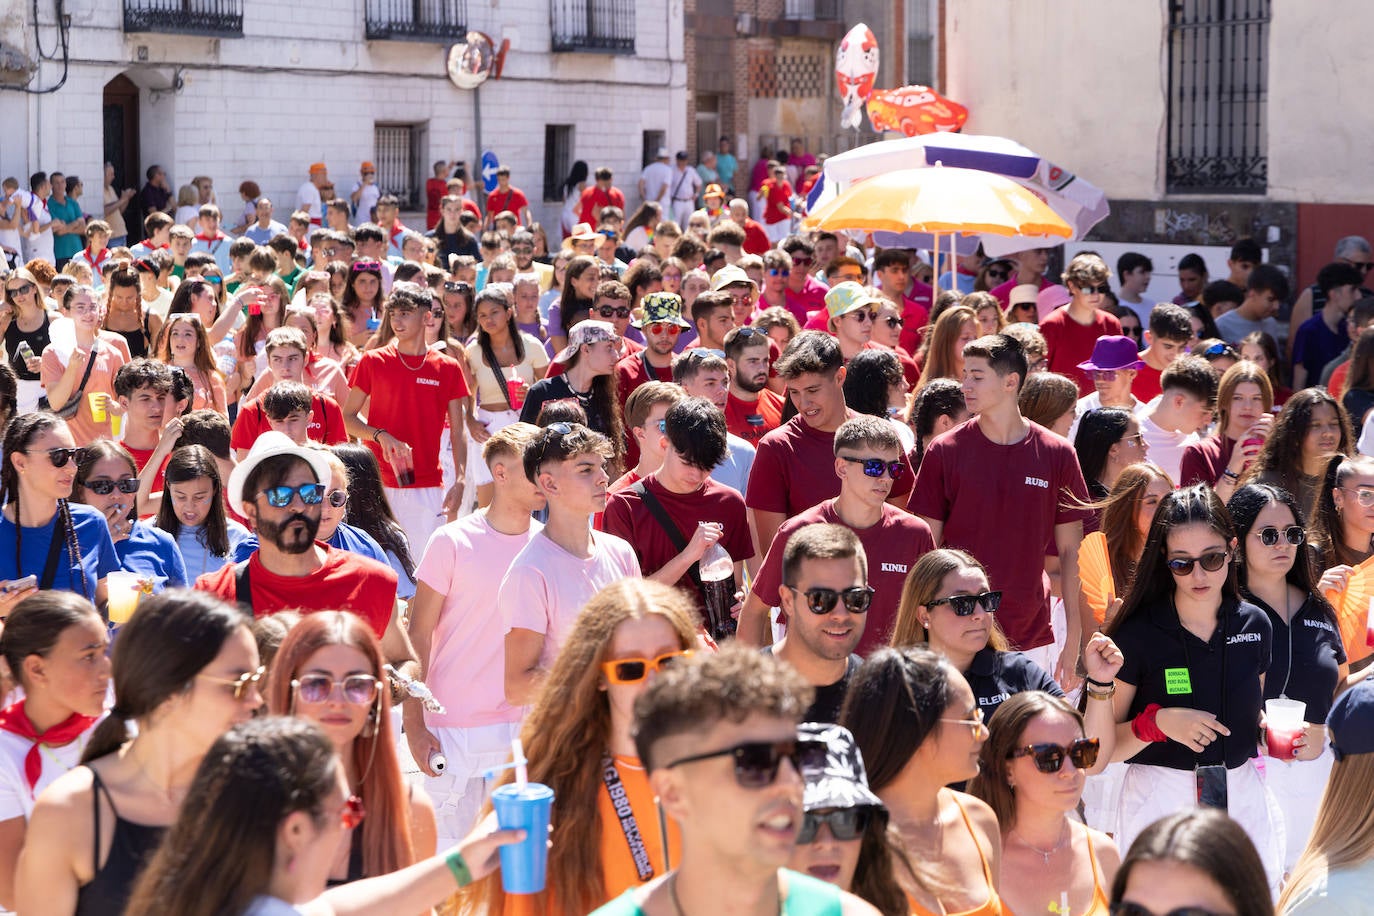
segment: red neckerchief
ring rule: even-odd
[[[108,256],[109,252],[109,248],[103,248],[98,255],[92,255],[89,246],[85,250],[86,255],[91,262],[96,272],[99,272],[102,263]]]
[[[390,244],[399,249],[401,247],[397,242],[397,237],[404,233],[406,227],[398,221],[398,222],[393,223],[393,228],[389,234]]]
[[[33,743],[24,759],[24,770],[31,796],[42,773],[42,763],[40,747],[44,745],[58,747],[68,744],[80,737],[99,718],[74,713],[62,722],[40,734],[36,730],[25,711],[26,700],[20,700],[0,712],[0,729],[12,733]]]

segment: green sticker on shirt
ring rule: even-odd
[[[1192,694],[1190,674],[1188,668],[1183,668],[1168,668],[1164,671],[1166,692],[1170,695]]]

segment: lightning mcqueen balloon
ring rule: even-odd
[[[959,131],[968,119],[968,110],[963,106],[945,98],[928,87],[915,85],[892,90],[874,90],[867,102],[867,109],[874,132],[899,131],[909,137],[924,133]]]
[[[866,24],[859,23],[850,30],[840,42],[836,54],[835,72],[839,94],[844,105],[840,123],[843,128],[857,128],[861,121],[864,102],[868,100],[874,91],[874,85],[879,63],[879,49],[875,35]]]

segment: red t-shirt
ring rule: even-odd
[[[791,185],[785,180],[778,183],[769,178],[760,187],[759,196],[764,197],[766,202],[763,214],[765,224],[775,224],[790,218],[782,209],[791,199],[793,192]]]
[[[925,454],[907,509],[918,515],[943,522],[942,546],[964,549],[980,560],[988,571],[992,589],[1004,592],[997,619],[1015,649],[1032,649],[1052,643],[1049,581],[1044,569],[1044,546],[1053,542],[1055,525],[1087,520],[1090,512],[1073,506],[1089,499],[1075,450],[1066,440],[1031,422],[1027,437],[1011,445],[995,444],[984,435],[975,417],[934,440]]]
[[[439,456],[441,434],[451,401],[469,396],[469,391],[458,362],[433,350],[427,351],[417,368],[410,368],[420,356],[400,354],[397,343],[364,352],[353,372],[350,385],[368,395],[367,418],[370,425],[380,427],[411,446],[416,488],[439,487],[442,483]],[[385,487],[398,487],[395,473],[376,442],[366,441],[367,445],[377,457]]]
[[[134,459],[140,475],[156,449],[136,449],[123,442],[124,447]],[[169,456],[163,460],[162,465],[158,470],[150,491],[154,493],[164,490],[164,472]]]
[[[625,405],[631,393],[641,385],[651,380],[672,382],[673,374],[671,365],[661,368],[653,367],[653,379],[648,375],[642,349],[621,358],[614,367],[617,381],[617,391],[622,417],[624,417]],[[627,426],[624,431],[626,450],[626,465],[633,468],[639,461],[639,445]]]
[[[447,180],[440,178],[432,177],[426,180],[426,218],[425,231],[433,229],[440,219],[441,207],[441,200],[447,193]]]
[[[728,394],[725,412],[728,431],[756,446],[765,435],[780,426],[784,402],[783,397],[766,388],[758,392],[758,400],[752,403],[738,398],[732,393]]]
[[[1081,397],[1095,392],[1095,386],[1087,373],[1077,367],[1079,363],[1089,360],[1099,336],[1122,335],[1119,319],[1103,310],[1095,309],[1091,323],[1083,326],[1068,315],[1068,306],[1060,306],[1042,320],[1039,327],[1047,345],[1048,371],[1063,374],[1077,383]]]
[[[486,202],[488,214],[493,215],[508,210],[516,214],[518,220],[521,209],[529,206],[527,198],[522,191],[514,186],[510,186],[509,190],[504,192],[498,188],[488,195]]]
[[[317,540],[316,547],[326,550],[322,568],[305,576],[292,577],[274,574],[263,566],[257,550],[249,557],[249,579],[254,616],[262,617],[287,608],[303,611],[340,610],[349,611],[365,618],[379,639],[384,634],[395,608],[397,575],[390,567],[355,553],[335,548]],[[236,564],[230,564],[217,571],[199,576],[194,588],[211,593],[232,604],[237,601]]]
[[[1163,370],[1155,369],[1147,363],[1137,373],[1131,388],[1132,394],[1137,400],[1143,403],[1148,403],[1156,397],[1162,394],[1161,376]]]
[[[804,325],[815,310],[825,310],[825,298],[829,288],[814,277],[808,275],[800,292],[794,292],[788,287],[784,287],[786,308],[792,313],[799,323]]]
[[[746,253],[760,256],[771,248],[771,243],[765,230],[761,224],[752,218],[746,218],[744,225],[745,239],[742,249]]]
[[[923,520],[888,504],[884,504],[880,521],[869,528],[853,530],[864,547],[868,569],[867,583],[875,589],[872,603],[865,616],[865,628],[856,652],[864,655],[887,644],[896,620],[904,583],[910,568],[918,558],[935,547],[929,527]],[[788,539],[799,528],[816,523],[845,524],[834,510],[834,500],[827,500],[784,521],[765,557],[752,586],[752,594],[770,606],[779,606],[779,588],[782,584],[782,559]]]
[[[903,296],[902,330],[899,339],[899,345],[909,353],[918,350],[926,328],[929,323],[929,315],[933,300],[933,289],[918,280],[912,280],[912,296]]]
[[[720,522],[725,528],[720,544],[735,562],[753,558],[754,549],[743,498],[734,489],[709,478],[695,491],[685,494],[672,493],[659,484],[656,473],[644,479],[645,488],[659,500],[685,540],[690,541],[699,522]],[[631,485],[609,495],[603,519],[604,530],[627,541],[633,546],[643,572],[647,576],[660,569],[680,553]],[[689,575],[683,575],[675,585],[700,603],[700,596]]]
[[[1176,486],[1185,487],[1204,482],[1210,487],[1215,485],[1231,461],[1237,441],[1223,435],[1213,435],[1192,443],[1185,447],[1180,460],[1180,478]]]
[[[754,463],[750,472],[746,498],[747,507],[758,510],[776,512],[791,516],[839,494],[840,482],[834,471],[834,433],[815,430],[798,415],[763,437],[758,444]],[[911,491],[913,478],[908,457],[902,458],[909,471],[893,484],[892,495],[901,496]],[[850,410],[848,417],[859,416]]]
[[[307,436],[310,440],[330,445],[346,442],[348,437],[341,409],[335,400],[328,395],[316,394],[312,396],[312,406],[310,422],[307,428]],[[262,408],[262,397],[260,396],[240,407],[231,435],[231,447],[235,449],[250,449],[260,434],[271,430],[270,422]]]
[[[598,185],[594,184],[584,189],[580,198],[579,222],[589,223],[594,229],[599,223],[598,215],[602,209],[608,206],[614,206],[625,210],[625,198],[620,189],[613,187],[608,191],[603,191]]]

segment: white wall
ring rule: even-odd
[[[285,210],[312,161],[327,161],[338,191],[346,194],[361,161],[374,158],[373,122],[428,122],[429,149],[422,159],[461,158],[474,165],[473,92],[456,89],[445,76],[443,43],[363,41],[363,0],[244,1],[244,38],[217,40],[186,36],[122,33],[122,4],[116,0],[70,0],[73,63],[64,89],[46,97],[0,91],[0,173],[20,175],[54,169],[87,176],[88,194],[95,194],[103,155],[102,88],[122,71],[143,88],[141,113],[141,164],[162,163],[175,187],[197,174],[211,175],[225,212],[236,212],[238,182],[252,178]],[[632,193],[640,165],[642,129],[666,130],[670,148],[685,143],[686,69],[682,54],[682,0],[648,0],[637,5],[635,56],[550,52],[550,8],[547,0],[468,0],[468,27],[512,41],[502,78],[482,86],[483,145],[494,149],[530,198],[539,219],[556,227],[560,204],[542,202],[544,125],[574,125],[573,158],[615,169],[618,185]],[[0,0],[0,40],[32,49],[24,0]],[[38,79],[45,86],[56,81],[61,66],[45,62]],[[161,92],[179,72],[184,86],[177,93]],[[52,19],[52,0],[40,0],[42,22]],[[41,27],[45,49],[55,42],[51,24]],[[140,48],[146,49],[147,64],[135,63]]]

